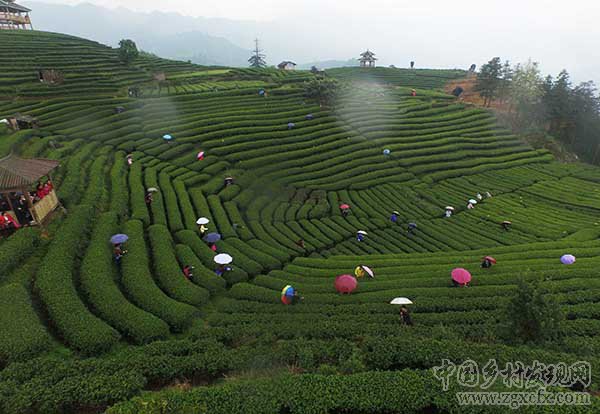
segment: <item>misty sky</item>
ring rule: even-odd
[[[516,62],[523,62],[530,58],[541,63],[542,72],[555,74],[565,67],[576,81],[593,80],[600,85],[600,2],[593,0],[558,1],[554,0],[409,0],[220,0],[216,1],[196,0],[86,0],[85,2],[107,7],[126,7],[132,10],[174,12],[189,16],[217,17],[241,20],[257,20],[276,24],[276,28],[287,33],[286,40],[293,55],[288,58],[301,62],[330,59],[348,59],[367,47],[374,50],[380,58],[380,64],[406,66],[410,60],[415,60],[418,67],[467,67],[472,63],[480,64],[496,56]],[[41,0],[50,3],[77,4],[83,2],[76,0]],[[277,40],[271,34],[263,45],[268,54],[269,44]],[[239,46],[247,48],[251,47],[251,38]]]

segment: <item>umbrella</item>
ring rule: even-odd
[[[350,206],[347,204],[342,204],[338,207],[342,210],[350,209]]]
[[[477,200],[473,199],[471,199],[470,198],[469,203],[473,204],[477,204],[478,203]]]
[[[367,273],[370,278],[375,278],[373,270],[368,267],[363,265],[364,266],[361,266],[363,270]]]
[[[281,295],[284,296],[288,296],[290,297],[294,295],[295,291],[295,289],[290,285],[286,285],[282,290]]]
[[[290,122],[289,124],[288,122],[288,128],[291,129],[295,127],[295,124]]]
[[[399,212],[395,210],[394,209],[393,214],[400,215],[400,212]]]
[[[575,256],[574,256],[570,254],[565,254],[567,255],[563,255],[560,260],[562,264],[569,265],[573,264],[576,260]]]
[[[226,265],[231,263],[233,260],[233,258],[228,254],[226,254],[222,253],[224,254],[219,254],[214,257],[215,264],[216,263],[222,265]]]
[[[209,233],[202,239],[205,241],[209,243],[214,243],[220,240],[221,240],[221,235],[218,233]]]
[[[455,209],[454,207],[450,206],[446,206],[445,209],[447,210],[454,211]]]
[[[510,221],[503,221],[502,224],[512,225],[512,222]]]
[[[409,223],[409,227],[412,228],[416,228],[419,226],[415,223]]]
[[[199,160],[203,160],[204,158],[205,153],[204,151],[200,151],[197,155],[197,159]]]
[[[390,303],[390,304],[395,305],[409,305],[414,303],[409,299],[405,297],[396,297],[398,298],[394,298]]]
[[[496,264],[497,263],[496,259],[490,256],[487,256],[483,258],[483,260],[487,260],[493,264]]]
[[[147,192],[153,193],[151,192],[158,192],[159,190],[157,188],[153,187],[149,188],[148,187]]]
[[[225,181],[232,181],[235,179],[232,177],[227,177],[226,176]]]
[[[173,137],[171,135],[167,134],[163,136],[163,139],[169,141],[173,139]]]
[[[384,155],[390,155],[391,153],[392,152],[388,149],[384,149],[383,152]]]
[[[314,115],[312,114],[308,114],[307,116],[306,114],[306,119],[309,120],[310,120],[314,119]]]
[[[347,275],[341,275],[336,278],[334,283],[336,290],[340,293],[350,293],[355,290],[358,285],[357,279],[354,276],[345,274]]]
[[[368,234],[366,231],[360,230],[356,232],[359,234],[365,235],[369,235]]]
[[[129,237],[125,234],[115,234],[117,235],[113,235],[110,240],[112,244],[119,244],[127,242],[128,238]]]
[[[460,284],[465,284],[471,281],[472,277],[471,275],[466,269],[462,268],[457,268],[453,270],[452,270],[451,274],[452,280],[453,280]]]
[[[259,95],[264,95],[265,94],[265,90],[264,89],[260,89],[262,90],[259,90]]]
[[[201,225],[207,224],[211,221],[209,219],[205,217],[202,217],[197,220],[196,224]]]

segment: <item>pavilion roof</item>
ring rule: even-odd
[[[0,191],[16,191],[25,187],[29,187],[45,176],[46,176],[59,165],[58,161],[46,159],[24,159],[11,154],[4,158],[0,159]]]
[[[28,8],[23,6],[16,3],[12,0],[0,0],[0,7],[5,7],[11,9],[15,11],[25,12],[29,12],[32,10]]]

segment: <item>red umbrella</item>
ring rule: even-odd
[[[466,269],[462,268],[457,268],[453,270],[452,269],[451,275],[452,279],[458,283],[461,284],[465,284],[471,281],[472,278],[471,275]]]
[[[335,282],[335,286],[336,290],[340,293],[350,293],[354,291],[357,287],[358,283],[356,278],[351,275],[346,274],[336,277]]]
[[[350,209],[350,206],[347,204],[342,204],[338,207],[342,210]]]
[[[497,263],[496,259],[490,256],[487,256],[483,258],[483,260],[487,260],[493,264],[496,264]]]

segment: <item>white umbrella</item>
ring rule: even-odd
[[[396,297],[398,298],[394,298],[390,303],[390,304],[397,305],[409,305],[414,303],[409,299],[405,297]]]
[[[202,217],[197,220],[196,224],[201,225],[207,224],[211,221],[210,220],[204,217]]]
[[[157,188],[153,187],[149,188],[148,187],[147,192],[158,192],[159,190]]]
[[[362,265],[361,268],[368,274],[370,278],[374,278],[375,277],[374,273],[372,269],[366,266]]]
[[[2,119],[1,118],[0,123],[9,124],[9,121],[6,119]]]
[[[369,234],[365,231],[361,230],[357,232],[358,234],[367,235]]]
[[[469,203],[473,204],[477,204],[478,203],[477,200],[473,199],[471,199],[470,198]]]
[[[400,215],[400,212],[396,210],[392,212],[395,213],[393,214]]]
[[[450,206],[446,206],[445,209],[447,210],[454,211],[455,209],[454,207]]]
[[[215,256],[214,259],[215,263],[222,265],[226,265],[232,263],[233,259],[229,254],[222,253]]]

